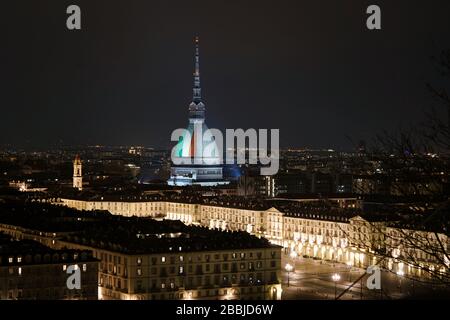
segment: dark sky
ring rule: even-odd
[[[192,40],[195,35],[200,36],[202,90],[207,109],[207,125],[213,128],[279,128],[281,146],[351,149],[353,144],[347,138],[368,140],[378,132],[393,129],[420,121],[423,110],[433,103],[425,87],[425,81],[439,82],[430,57],[450,47],[450,0],[414,1],[400,0],[378,1],[348,0],[271,1],[259,0],[121,0],[73,0],[69,1],[27,0],[2,2],[0,35],[1,81],[0,143],[16,146],[53,146],[57,144],[131,144],[159,147],[170,146],[170,131],[187,125],[187,108],[192,96],[193,49]],[[366,30],[366,9],[369,4],[378,4],[382,10],[382,31]],[[82,12],[82,31],[66,30],[66,7],[71,4],[80,5]]]

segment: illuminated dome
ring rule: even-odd
[[[195,124],[191,122],[187,128],[184,136],[180,137],[179,141],[175,147],[175,155],[181,159],[182,164],[191,164],[218,165],[221,163],[220,158],[219,149],[211,133],[204,122],[202,123]]]

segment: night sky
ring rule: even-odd
[[[347,149],[353,149],[351,140],[370,139],[378,132],[408,126],[421,120],[423,113],[433,102],[424,84],[428,81],[442,85],[430,57],[450,48],[450,0],[421,1],[391,0],[387,1],[331,0],[288,1],[236,0],[138,0],[73,0],[69,1],[27,0],[2,2],[0,35],[1,85],[0,144],[24,147],[42,147],[73,144],[145,145],[151,147],[169,147],[171,130],[187,126],[188,106],[192,96],[193,37],[198,34],[200,41],[202,94],[207,110],[207,125],[212,128],[279,128],[281,146]],[[69,31],[66,27],[66,7],[71,4],[80,5],[82,12],[82,31]],[[377,3],[382,9],[382,31],[369,31],[366,27],[366,7]]]

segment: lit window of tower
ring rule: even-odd
[[[79,155],[76,155],[76,156],[73,163],[73,188],[75,188],[81,191],[82,189],[82,164]]]

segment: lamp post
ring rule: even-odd
[[[352,282],[352,278],[351,275],[352,277],[351,271],[352,273],[352,265],[348,260],[346,264],[348,266],[349,282]]]
[[[404,276],[404,272],[403,270],[399,270],[397,273],[397,274],[399,277],[399,287],[401,293],[402,287],[402,277]]]
[[[292,252],[291,250],[290,257],[293,259],[295,259],[298,255],[296,251],[294,249]]]
[[[291,264],[287,263],[285,266],[285,270],[287,271],[288,275],[288,288],[290,284],[290,277],[289,279],[290,273],[294,268]]]
[[[339,274],[335,273],[332,276],[332,280],[334,281],[335,287],[335,301],[337,297],[337,283],[340,279],[341,278]]]

